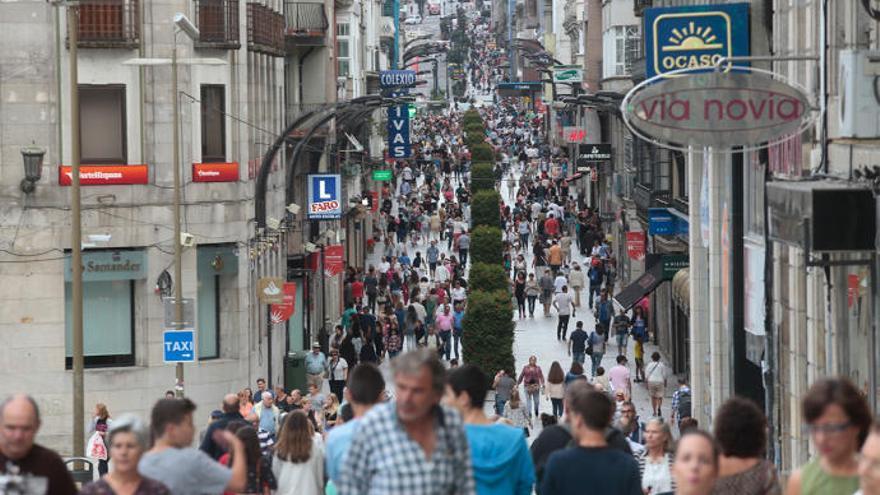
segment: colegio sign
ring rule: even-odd
[[[639,136],[670,148],[681,149],[691,146],[713,146],[723,148],[760,146],[802,132],[818,114],[803,91],[773,77],[771,73],[742,67],[730,72],[678,72],[682,77],[668,78],[658,76],[635,87],[623,100],[622,107],[625,123]]]

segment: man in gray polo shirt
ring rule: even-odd
[[[516,387],[516,382],[512,377],[508,375],[506,371],[502,369],[496,375],[493,382],[493,387],[495,390],[495,413],[500,416],[503,415],[505,404],[510,398],[512,390]]]
[[[194,403],[188,399],[161,399],[153,408],[151,416],[151,426],[156,440],[153,448],[146,453],[139,462],[138,470],[142,475],[160,481],[165,484],[173,495],[194,495],[207,493],[240,492],[246,490],[247,472],[247,456],[242,442],[234,434],[225,430],[216,432],[216,440],[227,446],[232,455],[232,465],[231,469],[220,464],[200,450],[190,447],[193,441],[195,430],[193,422],[193,413],[196,407]]]

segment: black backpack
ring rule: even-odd
[[[679,421],[685,418],[692,417],[692,404],[691,391],[679,391],[679,398],[677,410],[676,412],[678,416]]]

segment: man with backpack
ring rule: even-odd
[[[672,421],[679,425],[683,419],[692,417],[692,402],[691,391],[687,383],[687,379],[681,376],[678,380],[679,388],[673,393],[671,406],[672,410]]]

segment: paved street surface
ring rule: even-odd
[[[527,362],[530,356],[535,355],[546,377],[553,361],[558,361],[566,373],[571,365],[571,359],[567,354],[567,342],[560,342],[556,340],[557,319],[555,310],[551,309],[551,316],[545,317],[540,303],[538,301],[534,318],[518,319],[515,312],[513,316],[516,321],[514,351],[517,374]],[[633,401],[637,408],[637,412],[643,421],[652,415],[650,397],[645,383],[633,383]],[[574,329],[577,321],[583,321],[588,334],[594,327],[596,321],[587,306],[587,290],[583,289],[581,296],[582,307],[571,319],[569,326],[569,335]],[[662,408],[663,417],[668,418],[671,412],[671,397],[677,386],[675,377],[670,377]],[[608,344],[608,352],[603,356],[602,365],[607,371],[616,364],[616,343],[612,337]],[[572,257],[583,267],[589,266],[589,257],[583,257],[578,252],[577,245],[572,245]],[[414,247],[407,243],[407,253],[413,258],[416,251],[421,251],[423,256],[428,245],[424,240]],[[367,265],[379,266],[382,251],[378,246],[368,258]],[[633,342],[630,338],[627,353],[632,377],[635,377]],[[504,201],[509,203],[509,183],[506,179],[502,184],[500,192]],[[542,395],[541,412],[551,413],[550,399]],[[645,357],[647,362],[654,351],[659,349],[651,343],[645,343]],[[386,359],[381,366],[387,380],[391,380],[390,363]],[[491,102],[491,94],[475,93],[476,99],[481,102]],[[493,414],[494,396],[487,397],[486,410],[487,414]],[[525,255],[531,272],[532,253],[526,250]],[[446,243],[442,242],[437,245],[443,253],[451,254],[446,248]],[[590,372],[590,360],[587,356],[585,368],[588,377]],[[393,204],[392,215],[397,215],[397,200]],[[535,431],[540,431],[540,421],[534,421]],[[487,374],[494,375],[495,370],[486,370]],[[538,435],[532,434],[529,443]],[[519,173],[515,178],[519,181]]]

